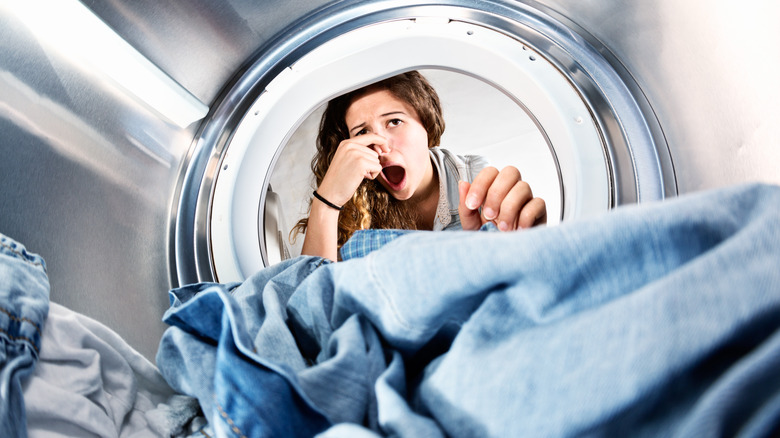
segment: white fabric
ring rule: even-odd
[[[127,344],[119,335],[100,323],[52,302],[44,329],[40,356],[33,375],[23,385],[29,437],[132,437],[169,436],[184,432],[180,429],[197,413],[197,403],[192,399],[175,393],[164,380],[155,366]]]

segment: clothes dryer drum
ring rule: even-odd
[[[300,250],[289,238],[290,227],[305,209],[311,182],[308,172],[313,132],[323,104],[333,96],[402,71],[420,69],[440,91],[448,120],[447,146],[459,152],[484,154],[497,165],[515,164],[549,202],[550,225],[597,214],[624,204],[658,201],[681,194],[748,181],[779,182],[780,89],[773,73],[780,64],[780,6],[769,0],[754,2],[749,9],[725,2],[520,1],[368,1],[256,2],[240,0],[147,2],[38,0],[0,5],[0,140],[4,158],[0,162],[1,199],[0,229],[47,259],[52,300],[108,324],[146,356],[152,359],[165,326],[161,321],[170,287],[198,281],[235,281]]]

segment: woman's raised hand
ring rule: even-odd
[[[350,200],[364,178],[374,179],[382,172],[379,156],[389,152],[389,147],[385,138],[374,134],[366,134],[342,141],[337,149],[326,173],[316,191],[319,195],[337,206],[342,206]],[[339,211],[321,202],[314,200],[312,205],[305,237],[301,252],[305,255],[316,255],[337,261],[337,232]]]
[[[363,179],[374,179],[381,173],[382,169],[379,158],[383,154],[389,152],[389,147],[385,138],[376,134],[366,134],[350,138],[342,141],[337,149],[325,175],[317,190],[320,195],[340,206],[349,201]]]
[[[488,167],[482,170],[471,184],[464,181],[459,182],[459,192],[460,200],[458,209],[463,230],[475,230],[488,221],[493,221],[501,231],[508,231],[520,228],[527,228],[547,222],[546,204],[543,199],[534,197],[528,182],[522,181],[519,170],[511,165],[499,171],[493,167]],[[481,215],[479,210],[482,206]]]

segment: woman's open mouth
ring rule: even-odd
[[[382,173],[382,177],[388,185],[391,190],[395,191],[399,191],[403,189],[405,185],[406,181],[406,174],[405,170],[402,166],[396,165],[390,165],[383,168]]]

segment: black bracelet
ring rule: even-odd
[[[315,189],[312,194],[319,200],[328,206],[334,209],[341,211],[343,207],[340,207],[334,204],[322,197]]]

